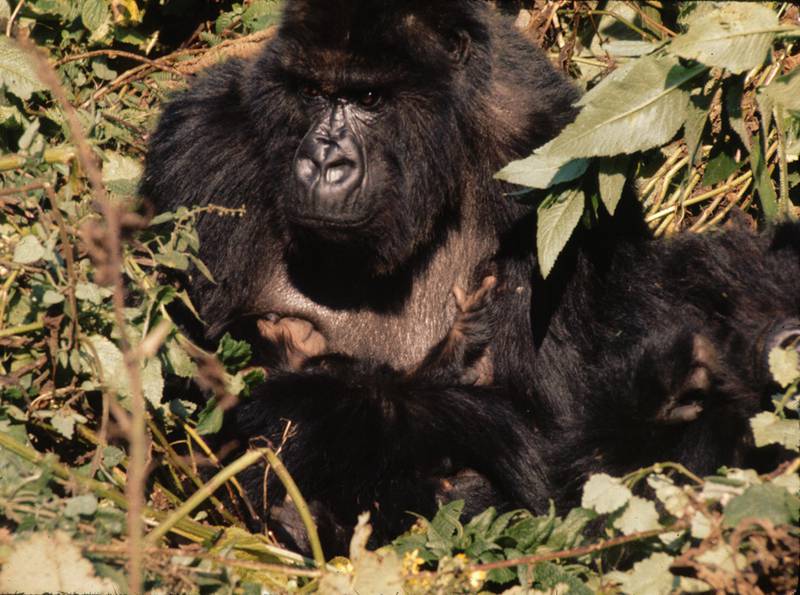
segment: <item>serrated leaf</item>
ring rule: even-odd
[[[103,381],[107,387],[123,397],[131,397],[131,391],[130,382],[122,353],[113,342],[103,336],[93,335],[88,339],[97,354],[102,371]],[[164,384],[160,361],[156,358],[151,358],[141,369],[140,377],[143,396],[154,406],[159,406],[163,395]]]
[[[568,125],[549,147],[549,153],[553,159],[561,158],[565,160],[586,157],[628,154],[662,145],[671,139],[684,123],[687,116],[689,93],[681,86],[707,69],[703,65],[686,68],[675,58],[670,56],[659,57],[648,56],[635,61],[632,67],[621,76],[593,90],[591,102],[587,102],[573,123]]]
[[[40,91],[46,89],[36,75],[33,65],[24,51],[19,48],[11,38],[0,35],[0,86],[5,86],[7,90],[16,96],[26,101],[30,99],[33,92]]]
[[[688,112],[686,122],[684,126],[684,138],[687,148],[687,152],[690,157],[692,164],[697,164],[700,160],[701,154],[699,150],[703,131],[707,122],[716,85],[711,85],[711,88],[706,88],[699,90],[699,93],[691,95],[688,107]]]
[[[659,516],[654,503],[634,495],[629,501],[621,516],[614,520],[613,526],[626,535],[660,528]]]
[[[542,203],[538,209],[537,224],[537,251],[541,275],[546,278],[552,270],[558,256],[566,245],[583,213],[585,201],[585,195],[581,189],[570,189]]]
[[[578,159],[566,160],[561,156],[554,157],[549,154],[549,149],[553,141],[543,146],[532,155],[526,158],[511,162],[496,174],[497,179],[532,188],[544,189],[562,183],[576,179],[584,173],[588,166],[588,159]]]
[[[693,21],[687,32],[674,38],[668,47],[670,52],[683,58],[696,60],[709,66],[723,68],[737,74],[759,66],[764,63],[776,34],[786,28],[779,26],[778,16],[769,6],[757,3],[730,2]]]
[[[621,198],[625,183],[629,160],[628,156],[615,156],[617,157],[608,158],[601,160],[598,173],[598,181],[600,196],[603,203],[610,214],[613,215]]]
[[[220,361],[230,373],[234,373],[239,371],[248,365],[253,356],[251,346],[245,341],[233,339],[230,333],[226,333],[221,339],[217,349],[216,354]]]
[[[16,244],[14,251],[13,261],[22,264],[31,264],[38,261],[46,256],[46,251],[37,237],[33,235],[26,235]]]
[[[768,86],[760,88],[758,95],[769,97],[773,105],[781,106],[785,109],[800,112],[800,69],[796,68],[787,74],[772,81]]]
[[[790,525],[797,522],[800,517],[800,499],[790,493],[785,489],[779,486],[771,484],[758,484],[750,487],[742,494],[733,498],[725,508],[723,524],[726,527],[735,527],[747,517],[764,518],[777,525]]]
[[[800,450],[800,422],[795,419],[782,419],[773,413],[764,411],[751,418],[750,422],[756,446],[761,447],[770,444],[779,444],[788,449],[796,451]]]
[[[662,552],[658,552],[653,554],[648,558],[634,564],[633,569],[626,573],[615,571],[605,575],[620,584],[623,592],[630,595],[666,595],[672,592],[675,577],[669,570],[674,558]]]
[[[107,26],[111,16],[107,3],[103,0],[83,0],[81,7],[81,21],[86,28],[94,34],[100,31],[104,25]]]
[[[781,387],[786,388],[800,378],[800,354],[795,348],[786,348],[776,347],[770,351],[768,358],[770,372],[775,380]]]
[[[592,509],[601,514],[611,513],[619,509],[627,503],[632,498],[632,494],[629,488],[623,485],[620,479],[604,474],[595,474],[590,477],[584,487],[581,507]]]

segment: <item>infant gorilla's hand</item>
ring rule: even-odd
[[[271,315],[266,318],[258,320],[257,325],[260,336],[270,343],[276,346],[280,358],[286,369],[295,371],[300,370],[307,359],[324,354],[327,350],[327,342],[324,336],[309,321],[292,317],[281,318],[276,315]]]

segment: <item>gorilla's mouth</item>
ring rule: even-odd
[[[292,210],[287,214],[290,223],[296,226],[319,232],[324,232],[329,230],[336,231],[353,231],[365,227],[371,222],[374,217],[374,213],[333,213],[307,212]]]

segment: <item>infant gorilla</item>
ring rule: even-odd
[[[497,276],[489,275],[482,280],[480,287],[469,293],[457,285],[452,288],[457,308],[455,319],[447,335],[428,352],[421,362],[405,373],[410,378],[425,379],[452,385],[456,384],[485,386],[490,385],[493,380],[491,354],[488,347],[493,334],[491,299],[497,286]],[[333,358],[338,359],[343,356],[328,354],[328,340],[308,321],[300,318],[271,315],[256,322],[259,336],[267,343],[260,343],[261,355],[266,369],[298,372],[310,368],[325,368],[332,365]]]

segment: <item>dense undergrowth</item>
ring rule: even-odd
[[[248,367],[250,346],[225,338],[214,355],[194,345],[171,320],[167,305],[194,308],[175,280],[186,271],[210,275],[197,257],[196,210],[149,218],[134,196],[148,133],[165,98],[205,66],[231,55],[251,55],[268,37],[280,9],[277,1],[101,0],[0,0],[0,160],[0,592],[104,592],[145,590],[218,592],[437,593],[475,592],[542,593],[794,592],[798,581],[800,457],[761,477],[752,470],[722,469],[713,477],[699,477],[669,462],[622,477],[593,476],[585,487],[582,505],[563,517],[488,511],[472,519],[460,519],[460,503],[452,503],[379,552],[367,551],[367,519],[356,530],[349,559],[307,559],[282,548],[271,536],[247,532],[238,511],[213,496],[215,489],[241,491],[234,473],[265,456],[282,481],[292,485],[272,450],[251,451],[223,470],[205,440],[219,428],[224,407],[247,396],[262,372]],[[798,215],[800,132],[800,15],[792,3],[584,2],[560,0],[525,3],[516,23],[590,93],[579,121],[529,159],[509,165],[500,175],[528,187],[548,189],[540,207],[539,255],[547,272],[576,225],[590,225],[600,209],[614,211],[625,181],[635,179],[648,221],[657,235],[718,226],[736,209],[757,224]],[[769,360],[778,386],[773,407],[751,420],[757,445],[780,444],[797,453],[800,364],[795,350],[778,351]],[[190,397],[192,381],[211,397],[203,404]],[[198,467],[218,467],[210,483]],[[289,489],[297,506],[304,510],[301,494]],[[239,217],[243,213],[218,210],[217,216]]]

